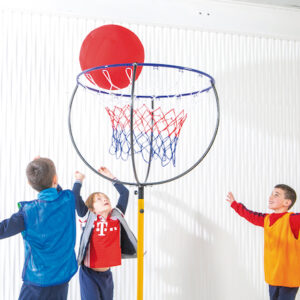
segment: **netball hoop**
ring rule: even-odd
[[[114,181],[98,172],[91,159],[98,148],[92,149],[91,145],[81,141],[86,139],[88,135],[92,135],[96,127],[103,137],[111,130],[110,141],[102,139],[100,135],[98,137],[106,147],[110,157],[131,165],[133,178],[118,178],[119,183],[138,187],[138,283],[137,300],[143,300],[144,213],[144,187],[161,184],[173,181],[182,177],[194,169],[205,157],[210,150],[215,140],[218,130],[220,119],[219,101],[214,79],[206,73],[194,69],[171,65],[148,63],[134,63],[132,64],[119,64],[95,67],[81,72],[77,77],[77,83],[70,101],[68,123],[71,140],[78,155],[89,168],[98,175],[110,181]],[[74,130],[72,122],[72,113],[75,99],[83,98],[87,92],[86,109],[91,115],[88,120],[100,119],[84,130],[80,127],[75,141]],[[120,89],[110,74],[118,69],[123,83],[128,82],[127,87]],[[167,171],[155,173],[169,174],[171,176],[150,179],[152,169],[162,168]],[[96,77],[106,81],[106,89],[100,88],[92,79]],[[77,117],[82,113],[82,108],[78,108]],[[76,98],[79,88],[82,96]],[[109,121],[105,123],[101,121],[105,118]],[[136,81],[137,70],[140,75]],[[89,97],[94,97],[91,102]],[[86,123],[77,121],[81,124]]]

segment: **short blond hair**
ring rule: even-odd
[[[93,210],[94,208],[94,203],[95,197],[96,195],[100,195],[104,197],[109,200],[108,196],[106,194],[99,192],[95,192],[91,194],[90,194],[86,201],[85,202],[85,203],[89,210]]]

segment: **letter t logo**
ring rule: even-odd
[[[105,236],[104,232],[104,228],[107,227],[107,222],[97,222],[97,226],[96,231],[101,233],[97,234],[100,236]]]

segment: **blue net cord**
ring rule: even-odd
[[[150,146],[151,142],[151,135],[145,133],[141,133],[137,134],[133,133],[134,141],[134,146],[133,144],[135,154],[140,154],[145,162],[149,164],[150,150],[151,152],[151,160],[159,158],[163,167],[168,165],[171,161],[175,167],[176,161],[176,150],[178,139],[179,138],[175,136],[172,138],[168,136],[163,138],[160,134],[153,138],[152,143],[152,147]],[[131,156],[130,137],[130,133],[123,130],[118,130],[114,129],[112,136],[112,142],[109,150],[110,154],[115,155],[117,159],[121,159],[125,161]]]
[[[159,158],[163,167],[172,162],[174,167],[176,163],[176,149],[179,136],[182,127],[187,117],[183,110],[177,115],[176,114],[174,109],[172,109],[166,113],[162,112],[161,108],[158,108],[152,111],[145,104],[138,109],[134,110],[133,143],[134,153],[142,156],[143,160],[147,163],[151,160]],[[126,161],[131,155],[130,130],[130,106],[127,105],[122,108],[116,106],[112,109],[106,107],[106,110],[110,117],[112,125],[112,140],[109,152],[117,158]]]

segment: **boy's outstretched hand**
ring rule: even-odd
[[[98,169],[98,171],[99,173],[111,179],[115,179],[115,177],[106,167],[102,166]]]
[[[80,181],[83,182],[83,181],[85,177],[86,176],[78,171],[76,171],[75,174],[75,179]]]
[[[231,204],[230,205],[235,201],[235,199],[232,193],[230,191],[227,195],[226,200],[227,201]]]

